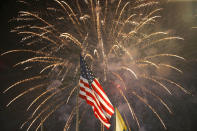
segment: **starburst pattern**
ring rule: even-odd
[[[180,63],[186,60],[183,57],[169,52],[174,49],[169,49],[168,45],[184,39],[178,36],[173,36],[167,31],[162,31],[157,28],[159,22],[161,8],[158,0],[138,0],[134,1],[120,0],[115,1],[111,0],[84,0],[63,1],[59,0],[47,1],[43,7],[43,2],[39,1],[21,1],[20,3],[27,6],[27,10],[18,12],[18,17],[11,20],[18,24],[12,31],[23,37],[21,41],[27,45],[29,49],[14,50],[3,53],[2,55],[6,55],[12,53],[24,52],[34,54],[34,56],[15,64],[14,67],[23,66],[25,70],[30,66],[40,69],[39,73],[34,76],[17,82],[7,88],[4,92],[12,91],[24,83],[33,82],[39,83],[27,89],[13,98],[7,105],[8,106],[23,96],[35,90],[41,90],[40,94],[27,106],[27,111],[31,112],[31,116],[22,124],[21,129],[26,125],[27,129],[35,128],[37,131],[45,121],[56,111],[62,106],[69,103],[70,99],[75,99],[76,92],[78,85],[79,74],[80,70],[79,61],[79,54],[82,53],[97,77],[102,81],[104,85],[111,85],[110,89],[118,93],[118,101],[112,99],[113,104],[118,106],[122,100],[126,103],[133,119],[140,128],[141,124],[134,106],[135,101],[132,101],[132,98],[136,98],[148,107],[154,114],[166,129],[165,123],[155,108],[148,102],[148,98],[144,97],[143,93],[150,95],[166,108],[169,113],[173,113],[166,102],[162,99],[160,92],[172,95],[173,91],[171,87],[175,87],[188,94],[190,93],[185,89],[171,77],[166,72],[182,74],[182,70],[178,68],[176,62]],[[64,130],[68,130],[75,112],[75,104],[71,113],[65,125]],[[108,94],[112,96],[112,93],[104,86]],[[40,3],[42,6],[35,6]]]

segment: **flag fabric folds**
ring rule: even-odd
[[[80,66],[81,72],[79,84],[80,84],[80,88],[79,95],[82,99],[86,100],[87,103],[92,106],[93,111],[96,118],[97,118],[103,123],[105,127],[109,129],[110,125],[110,124],[109,120],[114,113],[114,109],[109,99],[103,89],[99,82],[95,77],[89,67],[88,67],[86,62],[82,56],[80,54]]]
[[[114,131],[128,131],[128,129],[120,113],[116,107],[116,130]]]

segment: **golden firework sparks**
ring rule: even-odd
[[[179,83],[174,81],[171,77],[165,76],[158,72],[164,68],[169,71],[173,70],[182,74],[184,72],[176,65],[166,64],[165,59],[171,59],[174,61],[181,60],[180,63],[186,60],[183,57],[169,52],[169,50],[175,50],[170,48],[166,50],[160,49],[161,45],[166,45],[175,41],[184,39],[178,36],[171,36],[169,32],[158,29],[152,29],[155,25],[161,23],[156,23],[158,19],[162,17],[160,13],[162,9],[159,2],[155,0],[148,0],[124,1],[120,0],[112,2],[108,0],[104,1],[96,0],[87,0],[83,1],[75,0],[71,2],[67,0],[55,0],[48,3],[49,7],[44,8],[46,13],[34,9],[23,11],[19,11],[18,17],[9,21],[16,21],[16,27],[10,32],[14,32],[23,37],[21,42],[26,43],[31,50],[25,49],[8,51],[0,55],[8,55],[11,53],[18,53],[22,52],[34,54],[33,57],[21,61],[14,65],[15,69],[19,66],[25,66],[25,69],[29,69],[27,65],[29,64],[37,67],[41,67],[38,75],[19,81],[7,88],[4,93],[16,86],[29,82],[40,81],[40,83],[20,93],[9,102],[7,106],[14,102],[18,99],[36,89],[41,88],[42,92],[37,95],[27,107],[27,111],[31,112],[31,116],[22,124],[21,128],[28,124],[27,130],[33,129],[35,124],[37,131],[45,121],[56,111],[62,106],[69,103],[75,94],[78,87],[78,80],[80,72],[79,65],[79,54],[82,52],[89,63],[92,69],[102,81],[108,82],[113,78],[120,86],[122,85],[123,89],[114,85],[117,91],[121,97],[120,100],[124,100],[128,106],[130,113],[139,128],[141,124],[139,117],[136,113],[137,111],[133,105],[136,102],[128,98],[133,97],[138,99],[148,107],[156,116],[164,127],[166,127],[161,117],[153,106],[134,88],[134,84],[144,92],[154,97],[159,102],[172,114],[171,110],[167,104],[160,95],[151,90],[164,90],[163,93],[173,94],[166,83],[170,83],[185,93],[190,94],[187,90],[182,87]],[[74,104],[70,115],[63,129],[68,130],[71,125],[71,121],[74,116],[75,106]],[[32,1],[19,1],[23,4],[31,8]],[[49,88],[43,88],[53,83],[57,78],[60,84],[54,85]],[[151,89],[147,88],[147,84],[153,88]],[[116,107],[118,102],[113,102]],[[129,78],[126,74],[130,74]],[[30,109],[34,109],[32,113]]]

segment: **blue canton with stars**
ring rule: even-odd
[[[80,62],[81,76],[86,79],[87,79],[89,84],[91,85],[91,84],[95,78],[94,74],[92,72],[88,66],[86,62],[82,56],[80,54]]]

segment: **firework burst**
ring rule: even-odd
[[[174,74],[183,74],[182,70],[178,68],[176,63],[186,61],[183,57],[169,52],[172,50],[169,45],[184,39],[178,36],[173,36],[167,31],[158,30],[161,7],[160,9],[160,3],[156,0],[139,0],[133,1],[119,0],[115,1],[111,0],[84,0],[64,1],[56,0],[43,2],[33,1],[18,1],[28,7],[26,11],[19,11],[17,18],[12,19],[17,25],[12,31],[22,36],[21,42],[25,43],[29,49],[15,50],[9,51],[2,54],[3,55],[11,53],[25,52],[34,54],[34,56],[15,64],[14,67],[22,66],[25,69],[30,69],[35,67],[40,70],[38,74],[34,76],[17,82],[7,88],[4,92],[13,91],[21,85],[25,83],[38,83],[15,96],[6,106],[9,106],[25,95],[35,90],[39,90],[39,94],[27,107],[27,111],[31,112],[30,117],[22,124],[21,128],[27,127],[27,131],[32,128],[38,130],[45,121],[56,111],[62,106],[69,105],[70,99],[75,99],[80,71],[79,60],[79,55],[81,52],[93,71],[103,84],[106,91],[111,98],[115,106],[119,106],[121,102],[126,103],[133,119],[140,128],[142,122],[139,120],[139,116],[136,112],[134,99],[137,99],[151,110],[165,128],[165,124],[161,117],[153,105],[151,105],[146,95],[150,96],[155,99],[171,114],[172,112],[168,105],[162,97],[162,93],[172,95],[175,87],[188,94],[190,93],[186,90],[169,75]],[[75,114],[75,105],[73,104],[71,113],[63,129],[67,131],[70,127],[72,119]]]

